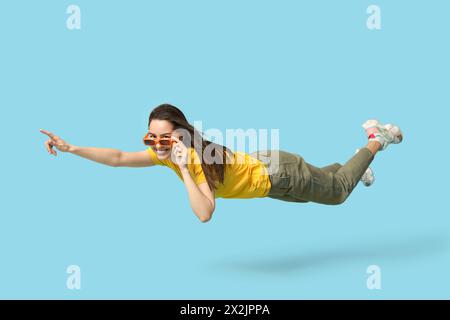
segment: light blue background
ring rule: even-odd
[[[278,299],[347,298],[365,299],[420,298],[450,298],[450,276],[448,182],[449,55],[449,1],[206,1],[77,1],[2,1],[0,7],[1,58],[0,99],[2,133],[0,231],[0,298]],[[201,120],[204,128],[280,129],[282,149],[302,155],[309,162],[318,166],[347,161],[366,140],[361,124],[370,117],[402,126],[405,142],[378,154],[372,166],[378,179],[371,189],[359,185],[345,204],[338,206],[287,203],[270,199],[238,200],[219,199],[212,221],[202,225],[190,210],[186,189],[176,175],[167,168],[111,168],[69,154],[47,155],[39,128],[50,130],[75,145],[117,148],[126,151],[144,150],[142,142],[151,108],[166,101],[181,107],[191,122]],[[369,291],[366,286],[366,268],[372,264],[382,267],[382,291]],[[382,9],[382,31],[371,31],[366,28],[367,6],[377,3]],[[72,3],[81,6],[81,30],[66,29],[66,7]],[[81,266],[81,291],[66,289],[66,268],[73,264]]]

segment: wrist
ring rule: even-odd
[[[67,151],[70,153],[74,153],[77,149],[77,147],[73,145],[69,145],[69,147]]]
[[[180,167],[180,171],[185,174],[189,174],[189,170],[188,170],[187,166],[183,167]]]

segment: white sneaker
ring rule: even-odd
[[[360,180],[364,185],[364,186],[368,187],[370,186],[374,183],[375,179],[374,173],[372,169],[369,166],[368,168],[363,175]],[[361,149],[357,148],[355,154],[359,152],[360,150]]]
[[[389,124],[384,125],[380,124],[378,120],[367,120],[362,126],[366,131],[369,141],[373,140],[378,141],[381,145],[380,151],[384,150],[391,144],[398,144],[402,142],[403,136],[402,132],[399,127]]]

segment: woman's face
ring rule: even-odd
[[[151,121],[149,127],[150,137],[155,138],[169,138],[172,136],[179,137],[179,134],[173,131],[173,125],[169,121],[165,120],[158,120],[156,119]],[[171,152],[171,146],[163,146],[158,142],[156,145],[151,147],[157,154],[158,159],[163,160],[170,158]]]

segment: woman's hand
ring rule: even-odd
[[[188,155],[188,150],[184,144],[176,137],[172,135],[172,139],[176,141],[172,146],[172,150],[175,160],[174,162],[179,166],[181,170],[187,169]]]
[[[40,129],[40,132],[48,136],[50,138],[44,143],[49,153],[55,155],[53,156],[57,156],[57,152],[52,148],[55,147],[60,151],[63,152],[68,152],[72,146],[59,137],[50,132],[46,131],[47,130]]]

